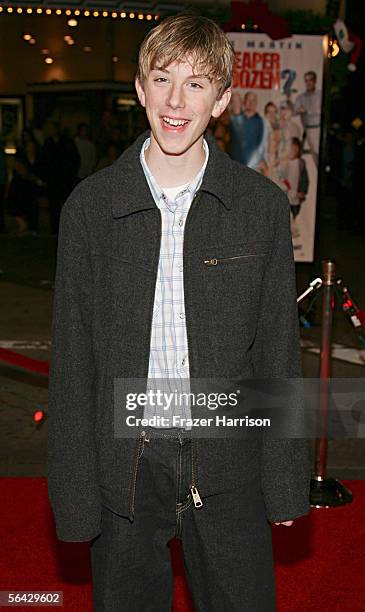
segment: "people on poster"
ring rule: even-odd
[[[296,261],[313,261],[316,199],[318,176],[318,162],[320,146],[323,64],[323,36],[294,35],[289,39],[273,41],[265,34],[230,32],[228,36],[235,51],[236,61],[232,101],[230,107],[232,140],[228,150],[233,158],[260,172],[291,194],[293,242]],[[246,131],[247,106],[254,107],[255,121],[258,127],[261,118],[262,141],[258,143],[254,155],[246,155],[249,144],[249,136]],[[304,186],[296,188],[298,173]],[[300,205],[305,201],[305,206]]]
[[[280,103],[280,116],[279,120],[280,136],[280,142],[278,155],[280,160],[287,160],[291,152],[292,140],[293,138],[300,139],[301,137],[302,129],[293,117],[294,113],[294,104],[289,100],[285,100]]]
[[[231,157],[235,160],[255,169],[265,157],[265,149],[266,133],[264,121],[257,111],[258,99],[256,92],[248,91],[241,97],[240,93],[236,92],[232,95],[231,108]]]
[[[230,115],[227,108],[218,119],[212,118],[207,129],[214,137],[219,147],[224,151],[229,153],[230,151],[231,136],[230,121]]]
[[[300,117],[305,133],[305,141],[309,151],[313,157],[314,164],[318,167],[318,161],[320,141],[321,104],[322,96],[322,92],[316,88],[317,76],[316,72],[311,70],[304,73],[305,91],[297,96],[295,103],[295,111]]]
[[[305,201],[309,186],[309,178],[306,163],[302,156],[302,144],[299,138],[293,137],[290,142],[290,146],[288,154],[286,158],[279,161],[278,168],[278,172],[280,179],[278,183],[281,188],[286,192],[290,205],[291,215],[291,228],[293,240],[293,246],[295,250],[302,246],[298,240],[300,237],[300,230],[297,223],[297,218],[300,212],[302,203]]]

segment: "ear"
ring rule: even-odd
[[[232,90],[229,88],[224,91],[224,92],[219,100],[216,100],[212,111],[212,115],[214,118],[218,118],[224,111],[228,105],[230,101],[232,93]]]
[[[135,80],[135,86],[138,97],[141,104],[144,108],[146,106],[145,93],[142,85],[139,79],[137,77]]]

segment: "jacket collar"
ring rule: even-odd
[[[110,168],[112,211],[114,217],[122,217],[139,211],[157,208],[153,198],[140,162],[140,154],[141,148],[146,138],[150,137],[150,129],[139,136],[133,144],[116,160]],[[200,191],[204,191],[216,197],[228,211],[232,206],[232,192],[233,186],[231,165],[229,156],[220,149],[211,135],[208,132],[205,136],[209,147],[209,157]]]

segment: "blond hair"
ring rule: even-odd
[[[165,19],[156,27],[149,32],[141,44],[138,61],[138,70],[136,76],[141,83],[147,78],[151,70],[157,67],[163,69],[173,62],[191,60],[195,69],[199,69],[199,73],[207,76],[210,80],[218,83],[217,100],[221,97],[224,91],[231,85],[233,77],[234,53],[232,46],[223,32],[215,22],[208,18],[190,13],[182,13]]]

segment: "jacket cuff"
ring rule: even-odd
[[[274,509],[270,509],[270,511],[266,512],[267,518],[270,522],[281,522],[285,521],[294,520],[302,516],[309,515],[311,508],[309,503],[304,503],[301,507],[299,506],[294,509],[284,511],[282,510],[275,511]]]
[[[100,535],[101,531],[100,527],[93,531],[88,532],[84,532],[72,530],[67,530],[57,527],[56,530],[57,538],[61,541],[72,543],[88,542]]]

